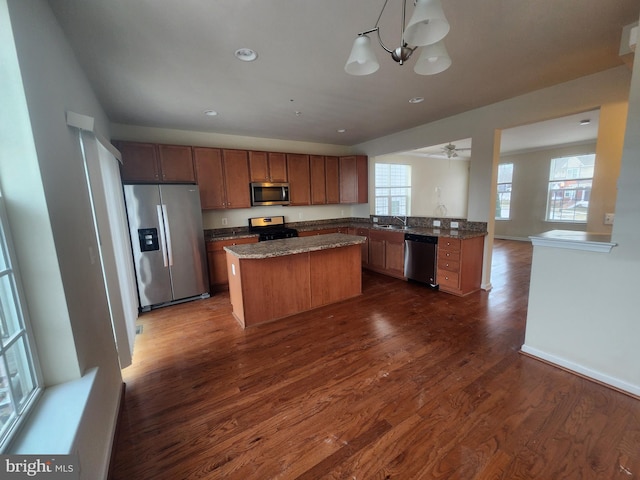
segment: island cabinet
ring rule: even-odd
[[[372,270],[394,277],[404,279],[404,233],[384,231],[373,229],[369,229],[368,263],[367,267]]]
[[[115,142],[122,155],[121,176],[123,183],[195,183],[196,181],[192,156],[192,146],[170,145],[134,142]]]
[[[339,161],[340,167],[340,203],[368,203],[368,172],[367,157],[362,155],[355,155],[353,156],[340,157]]]
[[[248,152],[243,150],[231,150],[201,147],[194,147],[193,152],[197,181],[200,190],[202,209],[251,208],[249,182]]]
[[[360,295],[362,283],[360,252],[361,238],[343,234],[326,235],[261,242],[256,245],[240,245],[226,248],[229,285],[229,294],[234,316],[244,328],[292,315]]]
[[[279,183],[288,181],[286,158],[286,154],[282,153],[249,151],[249,160],[250,178],[251,182],[256,182]]]
[[[364,267],[368,266],[369,258],[369,228],[361,228],[349,227],[347,233],[351,235],[355,235],[365,237],[365,242],[361,244],[361,250],[362,250],[361,254],[362,264]]]
[[[209,272],[209,280],[211,291],[218,291],[228,289],[228,280],[226,254],[224,247],[244,244],[257,243],[258,241],[257,237],[248,237],[229,240],[225,240],[211,241],[207,242],[207,256]]]
[[[311,205],[310,173],[310,168],[309,155],[297,154],[287,154],[287,169],[290,188],[290,205],[294,206],[299,205]]]
[[[484,236],[479,236],[465,239],[443,237],[439,238],[437,253],[437,281],[441,291],[461,296],[471,293],[480,289],[481,282],[484,242]]]

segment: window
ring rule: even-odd
[[[547,211],[546,220],[556,222],[583,223],[587,222],[589,201],[595,164],[595,154],[588,154],[567,157],[555,158],[551,160],[547,204]]]
[[[498,165],[497,193],[495,217],[496,220],[506,219],[510,219],[510,206],[512,187],[513,171],[514,163],[507,163]]]
[[[375,166],[375,215],[385,215],[402,216],[410,214],[411,174],[411,169],[410,165],[377,163]]]
[[[32,351],[29,335],[27,314],[22,299],[22,293],[11,244],[3,198],[0,193],[0,355],[0,452],[18,423],[40,391],[41,383]]]

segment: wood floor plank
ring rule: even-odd
[[[456,297],[416,284],[364,271],[362,296],[243,330],[232,316],[228,293],[215,294],[212,298],[156,310],[140,315],[133,364],[122,372],[127,386],[110,480],[264,479],[448,479],[640,479],[640,401],[520,354],[526,319],[531,253],[529,242],[495,241],[492,291]]]

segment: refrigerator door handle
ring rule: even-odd
[[[166,241],[168,258],[168,262],[169,266],[173,266],[173,254],[171,238],[168,215],[166,205],[162,203],[162,209],[164,220],[164,225]]]
[[[163,258],[164,267],[169,267],[167,249],[167,244],[165,234],[165,222],[163,216],[163,206],[159,205],[156,205],[158,221],[160,227],[159,230],[160,238],[160,242]]]

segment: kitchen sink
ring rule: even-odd
[[[377,225],[377,228],[379,228],[391,230],[408,230],[412,227],[408,226],[398,225]]]

